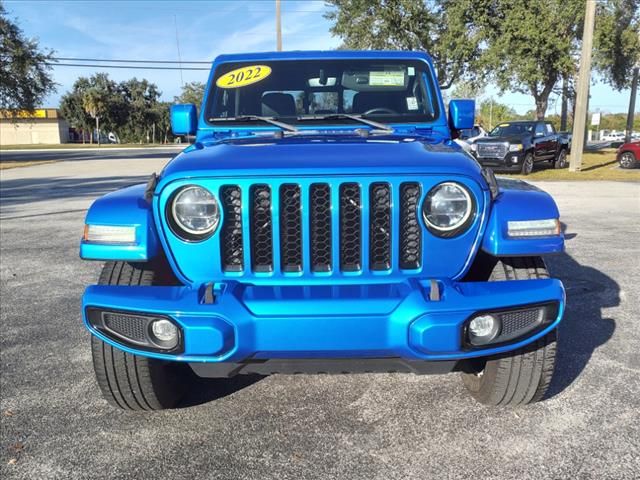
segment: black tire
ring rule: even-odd
[[[557,169],[563,169],[567,167],[567,150],[563,148],[564,149],[561,149],[554,163],[554,168]]]
[[[92,335],[91,342],[94,369],[97,381],[104,397],[110,404],[124,410],[159,410],[175,407],[187,391],[193,374],[187,365],[176,362],[167,362],[127,353],[113,347]],[[149,286],[158,284],[159,279],[171,278],[171,274],[160,265],[134,264],[123,262],[107,262],[104,266],[98,284],[105,285]]]
[[[623,152],[620,156],[620,158],[619,163],[621,168],[628,169],[634,168],[636,165],[636,160],[635,155],[631,152]]]
[[[514,406],[530,404],[543,399],[549,387],[555,366],[557,331],[554,330],[542,338],[524,347],[509,353],[492,357],[475,359],[466,363],[463,369],[462,377],[463,383],[472,396],[480,403],[497,406]],[[523,257],[498,260],[494,266],[489,279],[491,281],[538,279],[549,278],[548,272],[541,257]]]
[[[533,170],[534,164],[534,160],[532,152],[528,152],[525,156],[521,169],[521,174],[524,175],[529,175]]]

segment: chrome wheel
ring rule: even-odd
[[[531,173],[533,170],[533,155],[530,153],[525,156],[523,163],[521,171],[523,175],[527,175]]]
[[[620,160],[620,166],[623,168],[632,168],[635,164],[635,159],[634,155],[630,152],[626,152],[621,155]]]

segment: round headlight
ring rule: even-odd
[[[424,202],[423,209],[423,218],[428,228],[437,235],[442,236],[452,236],[462,232],[472,221],[475,207],[471,196],[467,189],[458,183],[450,182],[444,182],[431,189]]]
[[[171,219],[179,231],[178,233],[182,236],[189,239],[200,239],[214,231],[219,223],[220,217],[218,203],[213,195],[207,189],[196,186],[186,186],[176,194],[171,205]]]

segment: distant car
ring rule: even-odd
[[[459,139],[463,140],[469,143],[471,143],[479,138],[487,136],[487,133],[482,126],[476,124],[473,128],[460,130]]]
[[[617,151],[617,160],[622,168],[628,169],[637,167],[639,165],[640,155],[640,142],[629,142],[631,143],[626,143],[620,146]]]
[[[558,168],[563,168],[567,166],[567,155],[569,147],[568,139],[561,135],[557,134],[552,124],[546,121],[517,121],[500,123],[486,137],[476,140],[471,146],[472,153],[481,165],[488,167],[494,170],[519,172],[526,176],[532,172],[535,163],[548,162]]]
[[[626,135],[622,132],[612,132],[607,134],[602,137],[602,141],[613,142],[625,141],[624,140]]]
[[[459,135],[454,141],[466,151],[471,154],[471,144],[477,139],[485,137],[487,133],[482,126],[476,124],[473,128],[465,129],[460,130]]]

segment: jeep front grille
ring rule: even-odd
[[[478,157],[487,158],[492,158],[501,159],[505,157],[507,153],[508,149],[508,144],[503,142],[498,142],[490,143],[478,142],[477,145],[477,153]]]
[[[279,271],[292,274],[308,271],[316,273],[357,273],[364,270],[386,272],[397,269],[414,270],[421,268],[423,242],[418,210],[422,193],[420,182],[406,182],[393,185],[382,181],[361,184],[356,182],[287,183],[273,185],[255,184],[248,187],[248,194],[238,185],[222,185],[219,191],[223,217],[220,233],[221,268],[225,272],[252,272],[258,274]]]

